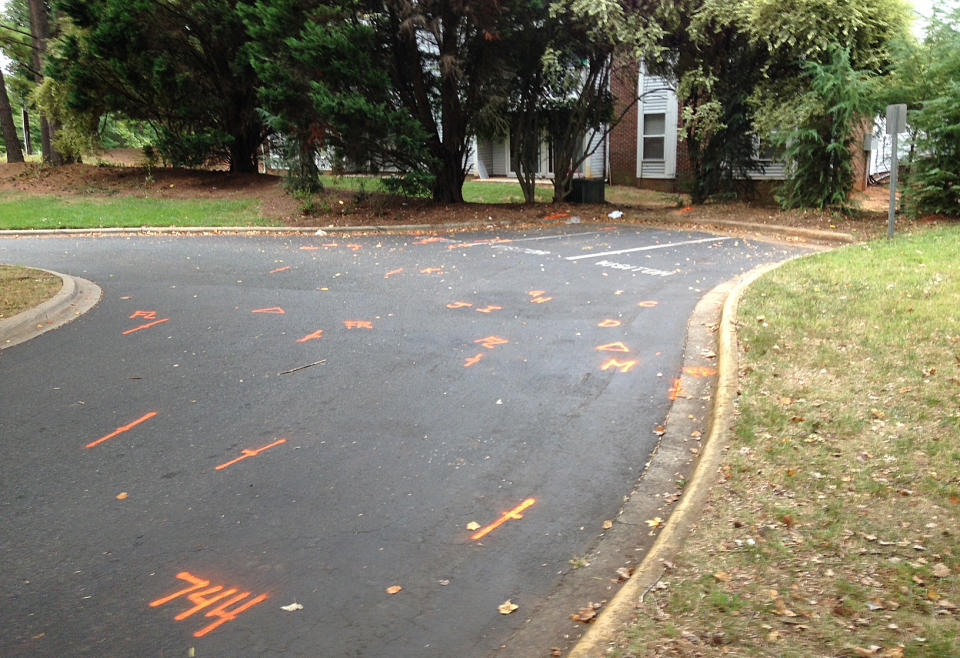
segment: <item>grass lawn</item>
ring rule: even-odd
[[[636,623],[617,638],[619,656],[960,656],[960,258],[960,229],[954,227],[849,247],[792,262],[759,280],[745,295],[739,312],[741,353],[738,416],[718,479],[700,522],[656,588],[644,594]]]
[[[62,286],[62,281],[57,277],[39,270],[18,266],[0,265],[0,320],[11,317],[26,309],[39,304],[56,294]]]
[[[499,204],[504,203],[523,203],[523,195],[519,184],[515,180],[505,181],[485,182],[473,179],[469,179],[464,182],[463,191],[464,201],[471,203]],[[683,200],[676,194],[663,193],[624,186],[606,186],[606,201],[612,204],[637,205],[653,205],[667,207],[679,207]],[[356,191],[379,192],[384,191],[379,178],[372,176],[347,176],[339,177],[324,175],[320,179],[325,188]],[[536,201],[546,203],[553,199],[553,185],[537,185],[536,190]]]
[[[224,200],[199,200],[153,199],[128,197],[86,198],[31,196],[14,193],[0,193],[0,229],[87,228],[156,226],[204,226],[263,225],[269,223],[260,216],[257,200],[252,199]]]

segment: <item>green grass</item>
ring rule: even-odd
[[[766,656],[861,655],[873,645],[884,655],[960,656],[960,557],[955,530],[960,526],[960,291],[960,227],[953,226],[840,249],[788,263],[755,283],[743,298],[739,313],[741,356],[738,413],[719,482],[693,536],[672,562],[669,597],[649,594],[637,622],[621,639],[622,656],[682,655],[682,647],[666,633],[668,624],[690,634],[721,627],[727,635],[717,647],[697,647],[703,656],[738,655]],[[714,584],[710,575],[727,571],[733,578]],[[682,604],[700,598],[711,605]]]
[[[474,180],[466,180],[462,188],[464,201],[472,203],[502,204],[523,202],[523,197],[519,182],[482,182]],[[365,191],[369,193],[381,193],[386,192],[377,176],[345,176],[341,177],[324,175],[320,179],[325,188],[360,192]],[[549,202],[553,195],[553,186],[538,185],[536,189],[536,198],[538,202]]]
[[[260,215],[257,201],[253,199],[229,200],[201,200],[151,199],[128,197],[94,198],[44,197],[22,195],[14,193],[0,193],[0,229],[39,229],[124,227],[265,225],[270,223]]]

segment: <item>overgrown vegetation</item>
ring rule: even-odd
[[[954,227],[892,240],[854,246],[789,263],[752,285],[740,307],[741,380],[738,415],[717,484],[697,528],[654,590],[645,594],[638,620],[620,640],[620,656],[735,655],[774,656],[960,656],[960,558],[956,534],[960,524],[960,366],[960,230]]]

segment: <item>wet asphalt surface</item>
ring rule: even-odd
[[[522,233],[509,230],[411,235],[298,237],[72,237],[0,239],[0,262],[38,266],[90,279],[103,288],[103,299],[92,311],[64,327],[0,352],[0,618],[0,654],[7,656],[186,656],[192,647],[195,656],[484,656],[495,653],[571,568],[570,560],[592,548],[638,479],[667,411],[671,383],[680,371],[686,320],[702,293],[739,273],[794,253],[781,246],[701,233],[632,228],[560,226]],[[520,607],[511,615],[497,612],[507,599]]]

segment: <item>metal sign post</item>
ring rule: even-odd
[[[886,132],[892,136],[892,150],[890,180],[890,196],[888,218],[888,238],[892,238],[894,234],[894,227],[896,207],[896,191],[898,168],[898,134],[906,130],[906,104],[894,104],[886,107]]]

